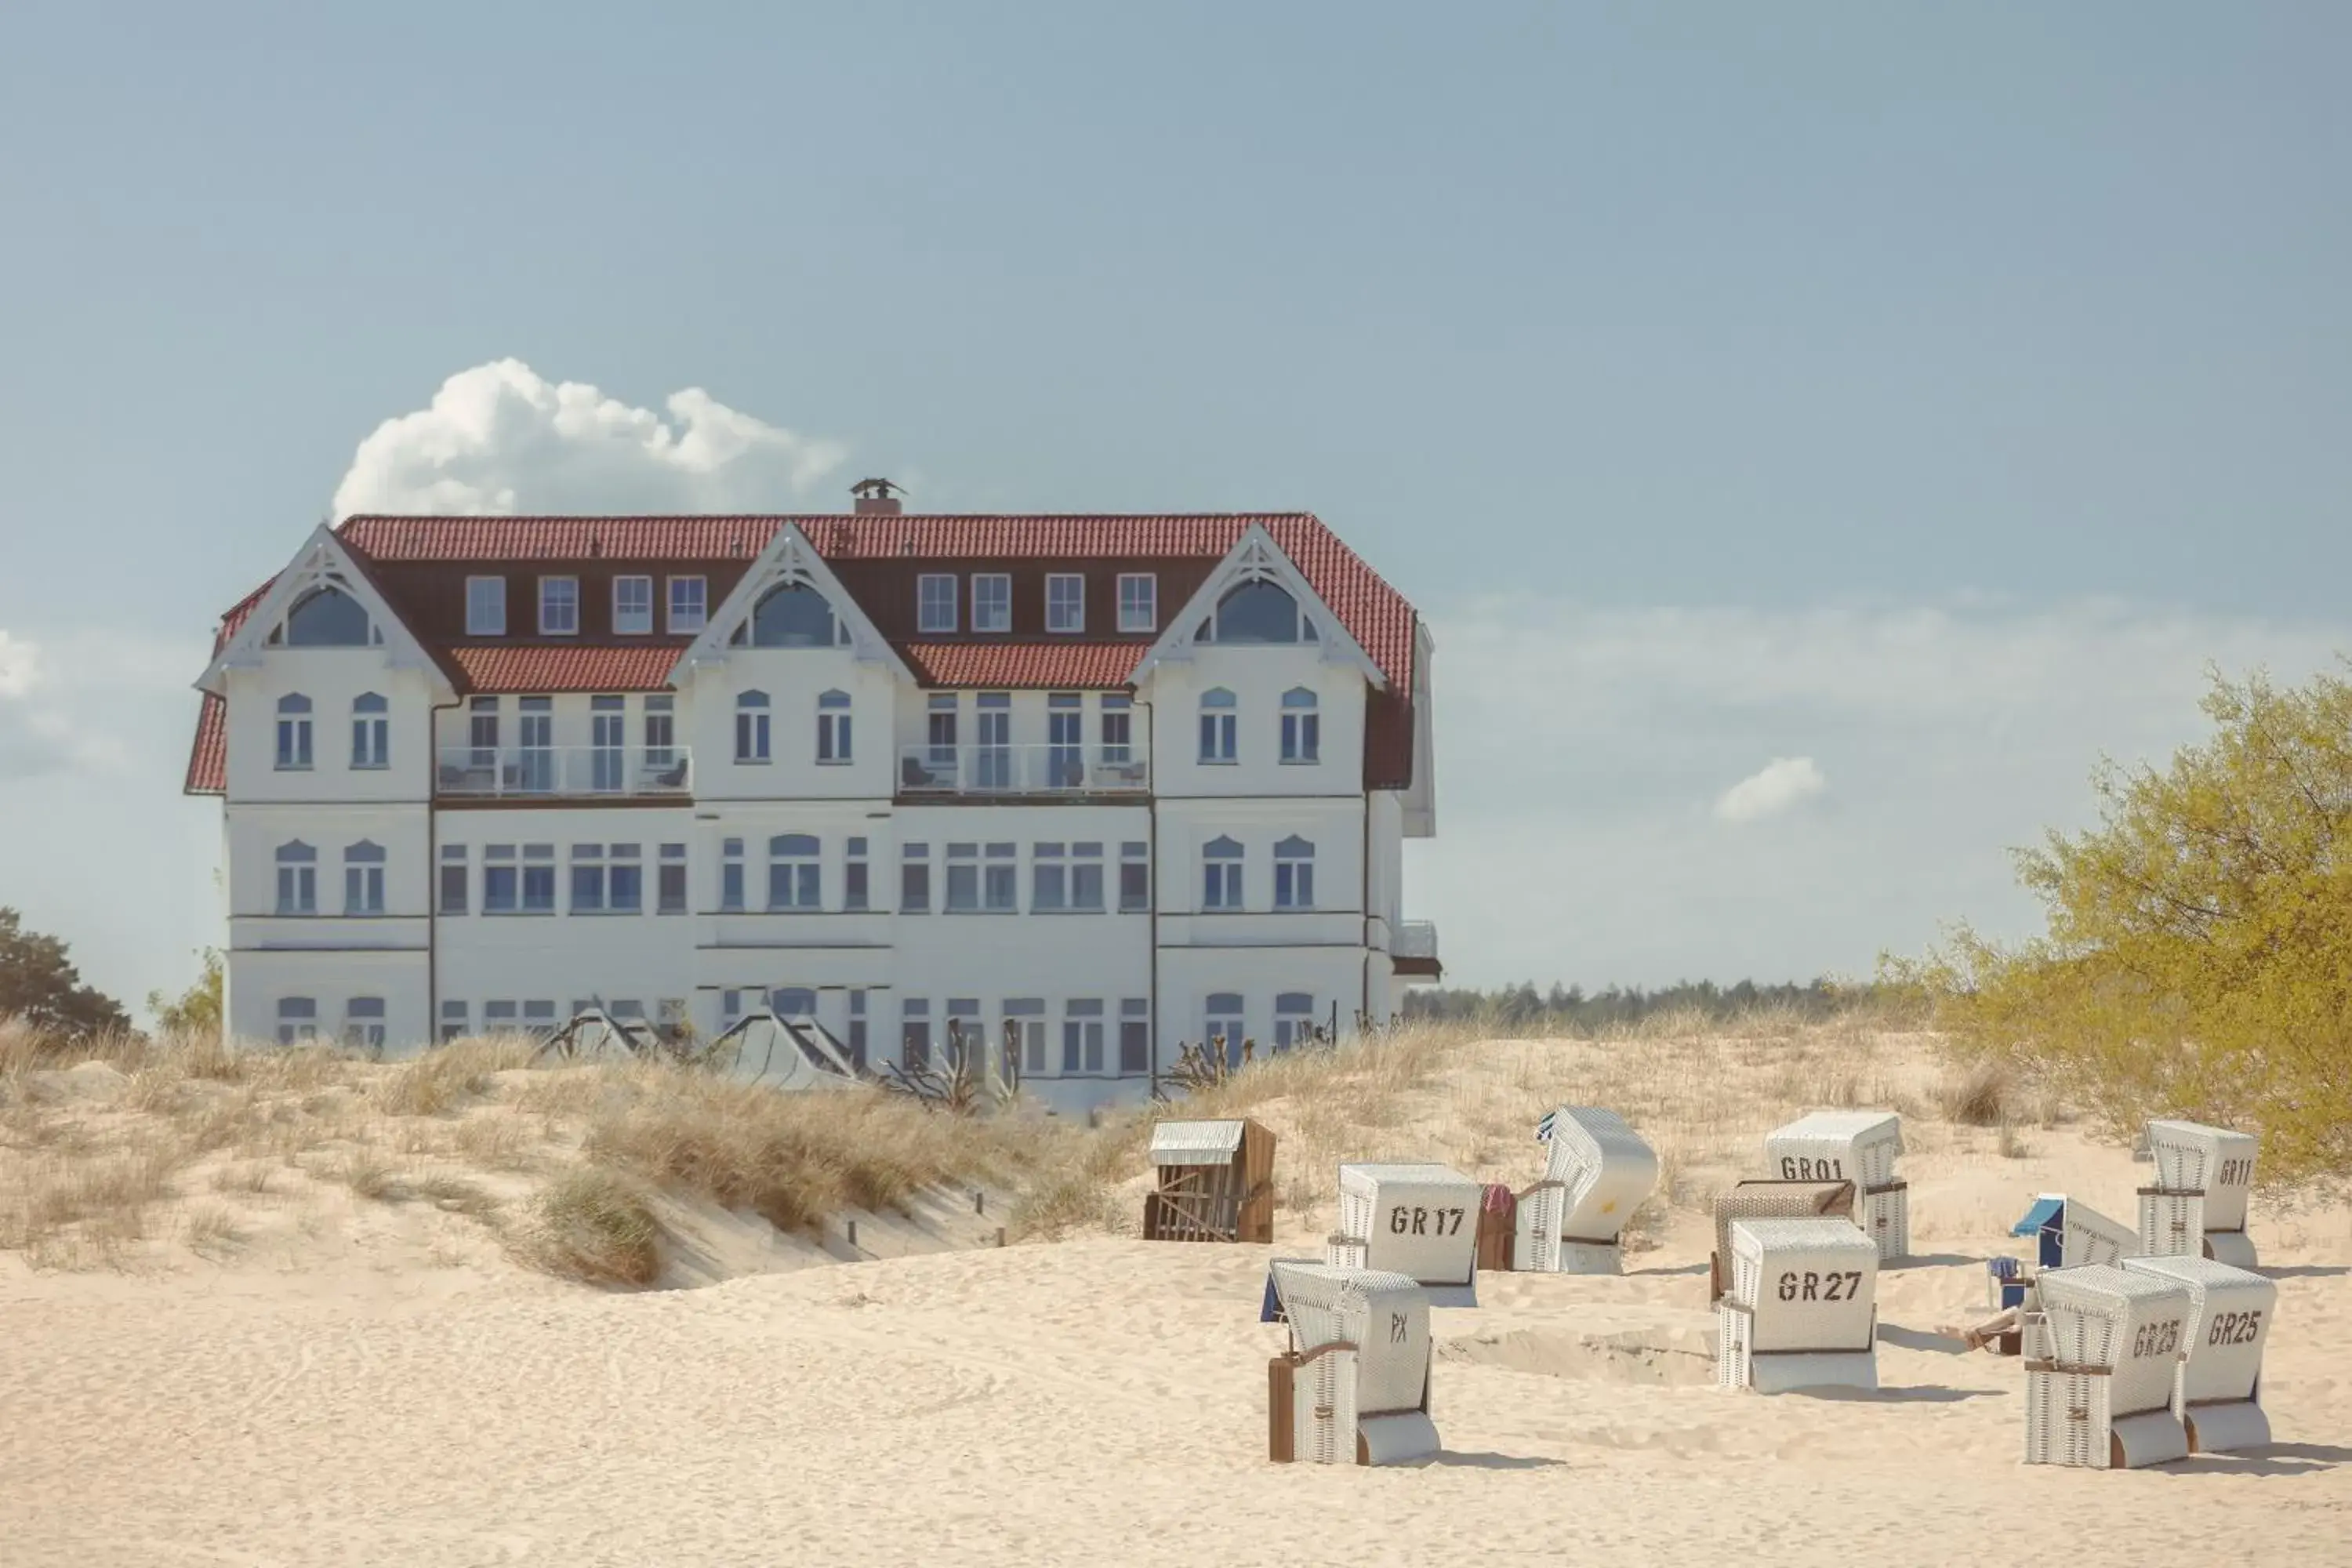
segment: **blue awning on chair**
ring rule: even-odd
[[[1265,1286],[1260,1319],[1260,1322],[1280,1322],[1286,1321],[1271,1268],[1269,1268]]]
[[[2022,1218],[2012,1227],[2011,1234],[2015,1237],[2035,1236],[2063,1216],[2064,1201],[2062,1197],[2044,1197],[2036,1201]]]

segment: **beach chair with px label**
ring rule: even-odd
[[[1142,1236],[1148,1240],[1268,1243],[1272,1240],[1274,1133],[1252,1120],[1168,1121],[1155,1124],[1149,1153],[1158,1173],[1157,1188],[1145,1198]]]
[[[1593,1275],[1622,1274],[1621,1236],[1626,1221],[1656,1187],[1660,1167],[1654,1151],[1615,1112],[1601,1108],[1562,1105],[1549,1113],[1538,1123],[1537,1135],[1548,1147],[1545,1178],[1517,1195],[1512,1260],[1518,1270]]]
[[[2256,1253],[2245,1231],[2259,1141],[2254,1135],[2186,1121],[2151,1120],[2144,1130],[2149,1156],[2157,1167],[2157,1184],[2139,1189],[2141,1247],[2147,1256],[2201,1256],[2244,1269],[2256,1267]]]
[[[1359,1269],[1299,1259],[1275,1259],[1270,1265],[1261,1320],[1288,1324],[1289,1350],[1269,1362],[1268,1458],[1276,1462],[1384,1465],[1423,1458],[1439,1452],[1440,1441],[1429,1411],[1433,1349],[1427,1294],[1414,1280],[1392,1271]]]
[[[2262,1358],[2276,1308],[2278,1287],[2260,1274],[2205,1258],[2175,1256],[2132,1258],[2122,1264],[2126,1271],[2178,1281],[2190,1292],[2191,1311],[2175,1403],[2191,1452],[2223,1451],[2257,1447],[2271,1442],[2270,1425],[2259,1403]]]
[[[1853,1220],[1875,1242],[1882,1263],[1898,1260],[1908,1254],[1907,1184],[1895,1175],[1895,1163],[1904,1151],[1899,1117],[1893,1112],[1815,1110],[1771,1132],[1766,1138],[1767,1170],[1783,1180],[1852,1180],[1857,1186]]]
[[[1875,1390],[1875,1289],[1879,1258],[1875,1243],[1843,1217],[1738,1219],[1730,1223],[1731,1287],[1717,1303],[1717,1386],[1767,1393],[1830,1385]]]
[[[1419,1163],[1344,1163],[1339,1166],[1339,1229],[1327,1239],[1327,1262],[1335,1266],[1392,1271],[1419,1282],[1433,1306],[1473,1307],[1483,1186],[1448,1166]]]
[[[2189,1288],[2180,1280],[2102,1263],[2046,1270],[2034,1282],[2035,1306],[2025,1315],[2026,1426],[2024,1463],[2096,1468],[2138,1468],[2182,1458],[2189,1451],[2184,1426],[2175,1409],[2176,1381],[2194,1310]]]

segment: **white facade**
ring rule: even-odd
[[[1249,553],[1295,597],[1313,641],[1233,647],[1168,634],[1117,689],[950,689],[921,682],[786,527],[656,690],[525,692],[467,689],[415,639],[341,538],[322,529],[229,637],[200,686],[223,702],[228,1027],[246,1040],[342,1038],[402,1055],[436,1037],[551,1026],[584,1005],[687,1021],[706,1038],[754,1005],[808,1011],[874,1068],[943,1042],[949,1020],[1021,1034],[1026,1088],[1067,1110],[1142,1097],[1186,1041],[1221,1035],[1272,1051],[1311,1026],[1348,1035],[1400,1009],[1401,841],[1412,816],[1433,827],[1425,740],[1411,791],[1366,789],[1366,700],[1381,674],[1304,582],[1265,567],[1271,543],[1255,531],[1180,616],[1210,616]],[[831,647],[732,647],[733,631],[780,581],[822,591],[841,629]],[[1420,634],[1414,729],[1429,724],[1425,634]]]

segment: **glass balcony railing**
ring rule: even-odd
[[[1426,921],[1402,921],[1395,926],[1391,938],[1391,951],[1393,957],[1434,962],[1439,958],[1437,931],[1433,923]]]
[[[444,748],[438,752],[435,791],[443,797],[546,797],[687,795],[691,790],[690,755],[685,747],[658,750],[641,747],[469,747]]]
[[[901,748],[897,785],[899,794],[961,795],[1144,793],[1150,789],[1150,767],[1139,748],[1080,744],[913,746]]]

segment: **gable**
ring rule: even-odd
[[[322,524],[266,587],[240,605],[224,623],[211,662],[195,684],[210,697],[222,697],[228,669],[257,668],[269,651],[308,646],[371,648],[381,652],[388,668],[427,669],[443,697],[456,695],[445,671],[405,626],[356,554]]]

